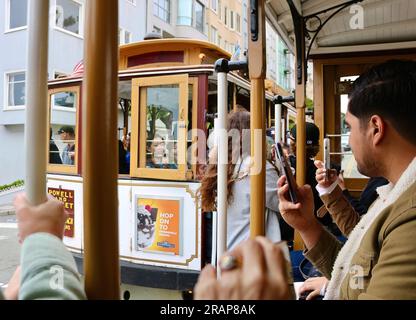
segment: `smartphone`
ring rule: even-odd
[[[296,183],[293,175],[292,170],[286,157],[283,152],[283,148],[279,142],[278,143],[277,141],[276,146],[277,157],[280,162],[284,174],[289,187],[289,196],[292,203],[297,203],[298,201],[296,191]]]
[[[329,176],[330,164],[330,139],[328,138],[324,138],[324,167],[326,170],[326,178],[328,181]]]

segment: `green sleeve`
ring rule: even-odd
[[[21,266],[22,270],[19,294],[19,299],[23,300],[38,299],[74,300],[79,299],[86,299],[86,297],[80,277],[77,271],[76,265],[73,257],[59,238],[47,233],[36,233],[26,238],[23,244],[21,252]]]

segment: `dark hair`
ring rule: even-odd
[[[349,100],[348,111],[353,115],[359,119],[362,125],[366,124],[369,118],[373,115],[379,115],[391,124],[400,135],[414,145],[416,145],[416,132],[415,128],[416,112],[416,61],[398,60],[391,60],[382,64],[373,67],[361,75],[354,83],[353,89],[349,96]]]
[[[227,180],[227,202],[230,203],[233,198],[232,188],[235,181],[233,177],[235,166],[235,164],[232,160],[242,156],[243,149],[250,147],[248,146],[243,147],[242,143],[244,139],[243,135],[248,133],[246,129],[250,129],[250,113],[245,109],[238,104],[236,110],[231,112],[228,117],[228,131],[237,129],[240,136],[240,146],[236,148],[236,147],[232,142],[232,137],[228,136],[228,157]],[[209,162],[207,166],[203,177],[201,181],[201,187],[199,188],[198,193],[201,197],[202,210],[206,212],[212,211],[216,209],[217,185],[217,160],[218,154],[216,150]],[[249,142],[249,139],[245,139],[246,142]]]
[[[63,133],[67,133],[71,135],[75,135],[74,128],[71,126],[62,126],[58,131],[57,133],[59,134]]]
[[[319,144],[317,145],[306,145],[306,157],[309,159],[315,158],[315,157],[318,153],[320,151],[320,147]],[[296,154],[296,141],[295,141],[291,139],[290,142],[290,148],[293,153]]]

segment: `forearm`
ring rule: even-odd
[[[22,273],[19,299],[85,299],[85,294],[76,267],[73,257],[58,238],[46,233],[37,233],[26,238],[23,244],[21,258]]]

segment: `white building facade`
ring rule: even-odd
[[[0,0],[0,21],[4,21],[4,25],[0,25],[0,78],[0,185],[7,184],[16,180],[24,178],[24,151],[25,96],[26,63],[27,57],[27,20],[28,0]],[[48,74],[50,79],[71,73],[74,67],[83,58],[83,53],[85,10],[84,0],[50,0],[49,35],[49,59]],[[143,39],[146,29],[146,19],[139,18],[145,16],[146,4],[143,0],[119,0],[120,42],[122,44]],[[62,111],[61,117],[70,116],[67,111]]]

